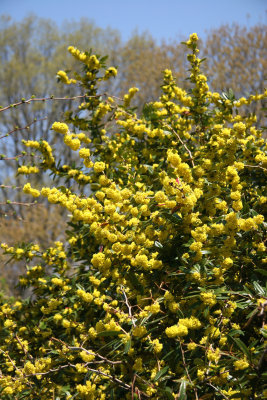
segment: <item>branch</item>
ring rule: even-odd
[[[17,335],[16,333],[15,336],[15,337],[22,349],[27,357],[29,357],[32,361],[33,359],[33,358],[31,354],[29,354],[25,347],[18,336]]]
[[[42,102],[50,100],[76,100],[76,99],[88,97],[89,98],[95,98],[100,96],[101,95],[92,96],[88,96],[85,94],[76,96],[72,97],[55,97],[53,96],[41,98],[35,98],[33,97],[27,100],[23,99],[19,102],[11,104],[8,106],[1,108],[0,106],[0,112],[16,107],[23,104],[29,104],[32,102],[38,102],[42,101]]]
[[[5,201],[7,202],[0,202],[0,205],[21,205],[29,207],[35,205],[44,205],[36,202],[28,203],[19,202],[15,202],[8,200]]]
[[[224,399],[229,400],[229,398],[224,395],[219,388],[214,386],[210,383],[206,383],[222,395]]]
[[[256,165],[248,165],[244,164],[244,167],[255,168],[259,168],[265,170],[263,171],[267,171],[267,169],[263,167]]]
[[[1,136],[0,135],[0,139],[7,137],[11,134],[18,131],[24,130],[26,129],[27,131],[32,124],[33,126],[33,124],[47,119],[47,117],[45,117],[43,118],[38,120],[36,119],[22,128],[16,127],[11,131],[10,131],[7,133]],[[1,108],[0,111],[2,111]]]
[[[194,162],[191,151],[190,151],[186,145],[182,140],[179,135],[171,126],[167,125],[166,125],[177,137],[181,144],[184,146],[188,153],[193,167],[195,166],[194,163]]]
[[[1,188],[16,189],[22,189],[22,187],[18,186],[19,187],[14,186],[10,186],[1,184],[0,187]]]
[[[129,303],[127,296],[124,290],[123,289],[122,287],[121,289],[125,298],[125,302],[128,308],[129,316],[131,320],[134,327],[136,326],[134,319],[132,315],[131,308],[132,310],[132,308]]]
[[[96,356],[100,358],[102,360],[108,363],[113,364],[120,364],[123,362],[121,361],[112,361],[101,355],[97,353],[88,351],[88,350],[83,347],[75,346],[70,346],[66,343],[62,341],[59,339],[53,337],[50,339],[59,342],[68,348],[68,349],[73,350],[81,350],[86,352],[87,354]]]
[[[194,391],[195,395],[195,399],[198,400],[198,397],[197,390],[192,381],[190,375],[188,371],[187,365],[185,359],[184,353],[181,342],[179,339],[179,343],[182,356],[183,365],[185,369],[187,377]]]

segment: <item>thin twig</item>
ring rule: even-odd
[[[20,189],[23,187],[19,186],[20,187],[5,185],[1,184],[0,187],[1,188],[16,189]]]
[[[134,374],[134,375],[131,387],[131,396],[132,400],[134,400],[134,387],[136,378],[136,374]]]
[[[182,140],[179,135],[171,126],[167,125],[166,125],[177,137],[181,144],[184,146],[188,153],[193,167],[195,166],[194,163],[193,157],[191,152],[188,148],[187,146]]]
[[[18,369],[16,365],[12,360],[8,353],[3,350],[0,348],[0,351],[8,358],[15,370],[19,370]]]
[[[220,389],[214,386],[210,383],[207,383],[207,384],[220,393],[223,397],[224,398],[227,400],[229,400],[229,398],[224,395]]]
[[[70,346],[66,343],[62,341],[59,339],[52,337],[51,340],[57,341],[59,342],[68,348],[68,349],[73,350],[81,350],[86,352],[87,354],[96,356],[100,358],[102,360],[108,363],[113,364],[120,364],[123,362],[121,361],[112,361],[101,355],[97,353],[88,351],[88,350],[83,347],[75,346]]]
[[[42,205],[42,204],[35,202],[31,203],[15,202],[7,200],[6,202],[0,202],[0,205],[21,205],[29,207],[35,205]]]
[[[134,319],[132,315],[132,313],[131,309],[132,309],[131,305],[130,305],[126,294],[123,288],[121,288],[124,296],[125,298],[125,302],[128,308],[129,316],[131,320],[134,327],[136,326]]]
[[[262,170],[267,171],[267,169],[263,167],[257,165],[253,166],[255,165],[248,165],[244,164],[244,167],[257,168],[264,169]]]
[[[131,390],[131,386],[125,383],[119,379],[110,375],[107,374],[101,371],[89,368],[88,369],[88,370],[96,373],[107,377],[114,381],[115,382],[119,384],[124,388],[129,390],[130,388]]]
[[[182,356],[183,363],[184,369],[185,367],[186,374],[190,383],[193,388],[195,395],[195,399],[198,400],[198,398],[197,389],[195,388],[190,376],[189,372],[188,371],[185,359],[184,353],[181,342],[179,339],[179,343]]]
[[[85,94],[81,95],[80,95],[72,97],[55,97],[53,96],[41,98],[31,98],[27,100],[22,100],[19,102],[11,104],[8,106],[1,108],[0,107],[0,112],[10,109],[23,104],[29,104],[32,102],[38,102],[42,101],[42,102],[50,100],[75,100],[81,98],[86,98],[84,97],[91,98],[95,98],[100,96],[101,95],[92,96],[88,96]]]
[[[17,160],[19,158],[28,156],[28,157],[30,156],[32,158],[41,158],[41,156],[28,153],[24,152],[26,153],[23,153],[13,157],[6,157],[0,156],[0,161],[5,160],[3,161],[8,160]]]
[[[36,119],[30,123],[23,127],[22,128],[16,127],[11,131],[8,132],[0,137],[0,139],[2,139],[9,136],[11,134],[18,131],[25,130],[25,129],[28,130],[30,126],[36,123],[47,119],[47,117],[43,117],[45,118],[37,119]],[[2,111],[1,108],[0,111]]]
[[[88,350],[83,347],[68,346],[67,344],[67,347],[71,350],[80,350],[84,351],[89,355],[93,355],[98,357],[102,360],[108,363],[113,364],[120,364],[123,362],[121,361],[112,361],[101,355],[97,353],[88,351]]]
[[[21,347],[27,357],[29,357],[32,361],[33,359],[33,358],[31,354],[29,354],[25,347],[18,336],[17,335],[16,333],[15,336],[15,337]]]

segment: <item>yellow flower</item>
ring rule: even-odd
[[[187,346],[188,350],[194,350],[197,346],[197,344],[193,342],[189,343]]]
[[[216,295],[212,292],[208,292],[209,291],[205,292],[202,292],[200,295],[201,298],[204,304],[211,306],[212,306],[217,303],[216,299]]]
[[[90,150],[87,148],[81,148],[79,152],[80,159],[81,158],[89,158],[90,156]]]
[[[53,319],[57,322],[62,320],[63,318],[61,314],[58,313],[54,315]]]
[[[234,362],[235,369],[238,370],[242,370],[246,369],[249,365],[249,364],[245,358],[238,360]]]
[[[103,172],[106,166],[104,162],[96,162],[94,165],[94,171],[97,173]]]
[[[143,370],[142,359],[143,358],[139,357],[135,360],[134,366],[133,364],[133,369],[137,371],[138,372],[142,372]]]
[[[146,327],[142,326],[136,326],[133,330],[133,336],[139,337],[143,337],[147,332],[147,331]]]
[[[90,351],[84,351],[86,350],[79,352],[80,357],[82,358],[84,362],[89,362],[95,359],[95,355],[94,353]]]
[[[64,139],[64,143],[68,146],[73,150],[75,151],[79,149],[80,147],[80,140],[76,138],[73,138],[73,136],[68,134],[65,134]]]
[[[64,135],[68,133],[69,129],[67,125],[67,124],[59,122],[54,122],[52,126],[52,129],[56,132],[64,134]]]
[[[181,337],[186,336],[188,333],[188,329],[185,325],[179,324],[166,328],[165,331],[166,335],[170,338]]]
[[[157,354],[161,352],[163,347],[163,344],[160,343],[158,339],[156,339],[152,341],[154,351],[156,352],[154,353],[158,353]]]
[[[23,192],[27,194],[30,194],[34,197],[39,197],[40,195],[40,191],[36,189],[33,189],[30,184],[31,183],[26,183],[28,184],[25,184],[23,188]]]
[[[105,72],[105,74],[103,78],[105,80],[106,80],[113,76],[114,78],[117,74],[117,69],[113,67],[108,68]]]
[[[220,349],[218,348],[215,349],[217,350],[209,349],[207,352],[207,356],[208,360],[212,361],[217,363],[219,361],[220,357]]]

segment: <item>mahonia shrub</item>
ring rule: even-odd
[[[266,207],[265,179],[267,163],[266,148],[261,129],[255,129],[256,115],[241,115],[240,106],[265,99],[267,92],[236,100],[233,92],[220,94],[211,92],[201,68],[202,60],[198,58],[197,35],[193,33],[186,43],[190,68],[188,78],[191,88],[188,92],[179,88],[170,70],[164,70],[162,93],[158,101],[146,104],[140,116],[130,104],[139,89],[133,88],[121,99],[100,91],[104,81],[116,77],[117,69],[105,67],[105,59],[69,46],[70,53],[81,62],[82,69],[69,78],[63,70],[57,76],[63,83],[80,85],[86,93],[85,99],[76,112],[67,112],[65,121],[56,121],[52,126],[53,133],[62,137],[63,145],[72,149],[75,161],[63,166],[47,141],[24,141],[25,146],[39,152],[42,158],[40,165],[20,165],[18,173],[30,174],[40,170],[61,178],[64,184],[58,187],[35,188],[26,182],[24,192],[35,198],[42,197],[57,207],[67,208],[70,217],[65,243],[58,242],[43,251],[34,242],[12,247],[2,244],[4,251],[15,259],[24,260],[27,271],[20,279],[20,286],[32,289],[32,296],[24,300],[6,301],[0,307],[1,368],[0,385],[1,399],[160,399],[247,399],[266,398],[265,370],[267,325],[265,319],[267,296],[265,284],[266,274],[265,231],[264,214]]]

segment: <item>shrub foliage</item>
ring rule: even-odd
[[[266,268],[264,211],[266,207],[264,184],[267,164],[262,130],[255,128],[256,116],[252,114],[240,115],[240,107],[262,100],[267,93],[236,99],[233,92],[219,94],[210,91],[206,77],[201,70],[202,60],[198,58],[197,35],[193,33],[187,41],[190,91],[178,87],[170,69],[165,71],[159,100],[145,105],[141,116],[131,105],[132,98],[137,95],[138,89],[133,87],[122,99],[99,91],[103,80],[113,79],[117,73],[115,67],[105,67],[105,59],[69,46],[70,53],[81,62],[82,69],[69,78],[65,71],[58,71],[58,78],[66,84],[80,85],[86,93],[85,100],[75,112],[68,112],[64,121],[54,122],[52,129],[72,151],[79,155],[79,162],[64,166],[46,141],[24,140],[25,146],[42,155],[41,165],[19,166],[19,174],[28,174],[40,170],[48,171],[65,183],[58,187],[33,188],[28,182],[23,191],[36,198],[41,197],[68,210],[70,219],[65,243],[58,242],[43,251],[33,242],[12,247],[2,244],[4,251],[15,259],[24,260],[27,271],[20,279],[20,285],[31,290],[32,296],[24,300],[2,302],[0,316],[1,368],[0,385],[1,399],[156,399],[260,399],[264,392],[267,325],[265,319],[267,296],[265,285]],[[72,182],[78,183],[79,191],[72,190]]]

